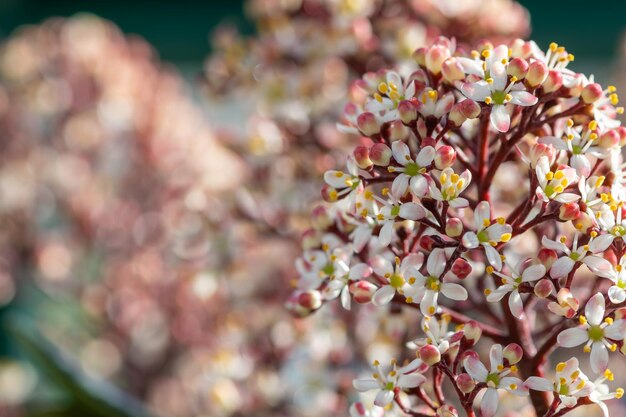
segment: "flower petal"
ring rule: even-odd
[[[441,291],[443,295],[450,299],[457,301],[463,301],[467,299],[468,295],[467,291],[464,287],[459,284],[453,283],[443,283],[441,286]]]
[[[356,390],[360,392],[364,392],[375,389],[379,389],[380,388],[380,384],[377,380],[369,378],[370,379],[355,379],[353,382],[353,386]]]
[[[505,105],[494,105],[491,110],[490,119],[492,125],[497,131],[502,132],[508,132],[510,125],[510,116],[507,111]]]
[[[588,301],[585,307],[585,314],[588,321],[591,325],[600,325],[604,318],[605,308],[605,302],[604,297],[602,293],[597,293]]]
[[[587,331],[579,327],[564,330],[558,335],[557,340],[558,344],[563,347],[569,348],[574,347],[580,345],[584,343],[588,340],[588,335]]]
[[[463,365],[467,373],[474,379],[480,382],[485,382],[488,375],[488,370],[481,361],[477,357],[473,356],[469,356],[463,361]]]
[[[553,278],[561,278],[566,276],[570,273],[574,266],[575,261],[568,256],[563,256],[556,260],[552,266],[550,270],[550,276]]]
[[[525,381],[525,385],[529,388],[533,390],[539,391],[550,392],[554,390],[554,387],[552,382],[544,378],[532,376]]]
[[[591,347],[590,364],[592,369],[596,374],[600,374],[606,370],[608,366],[609,356],[608,351],[604,343],[600,342],[594,342]]]
[[[499,401],[499,397],[496,389],[488,388],[485,393],[480,404],[481,417],[493,417],[497,410]]]
[[[385,285],[377,290],[372,297],[372,303],[377,306],[386,305],[392,300],[395,295],[395,288],[390,285]]]
[[[377,406],[381,407],[385,407],[390,404],[393,400],[394,396],[394,392],[389,390],[382,390],[376,395],[374,403]]]

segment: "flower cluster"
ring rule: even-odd
[[[495,416],[503,392],[529,398],[537,416],[561,416],[585,404],[598,404],[608,417],[607,400],[623,396],[623,388],[611,390],[605,382],[615,379],[609,367],[626,355],[625,284],[626,194],[621,149],[626,143],[626,131],[615,118],[623,112],[614,87],[605,88],[568,66],[575,57],[556,43],[543,52],[534,42],[518,40],[498,45],[480,41],[473,50],[443,37],[413,53],[416,64],[405,76],[391,69],[368,73],[352,87],[361,93],[347,107],[338,129],[360,135],[361,143],[348,158],[346,171],[328,170],[321,195],[327,203],[313,210],[313,228],[304,234],[302,257],[296,262],[300,276],[292,307],[302,314],[312,312],[341,293],[343,307],[351,308],[350,298],[358,304],[368,304],[394,315],[407,310],[417,320],[421,317],[423,334],[406,346],[417,358],[382,368],[378,362],[371,378],[354,380],[357,391],[376,391],[374,406],[410,415],[458,415],[453,405],[459,403],[468,416],[474,416],[475,403],[483,417]],[[547,376],[546,365],[556,351],[573,356],[556,366],[555,378]],[[351,410],[352,415],[368,415],[367,407],[359,401]],[[480,359],[487,337],[491,341],[487,361]],[[445,392],[442,381],[448,380],[454,390]],[[588,361],[591,369],[586,375],[580,368]],[[414,338],[410,321],[404,333]],[[447,331],[449,323],[456,323],[456,331]]]

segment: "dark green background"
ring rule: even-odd
[[[217,23],[226,19],[236,24],[246,32],[252,32],[252,25],[246,21],[243,12],[242,0],[221,1],[209,0],[203,1],[113,0],[0,0],[0,35],[5,36],[18,26],[27,23],[36,23],[49,16],[67,16],[82,11],[88,11],[113,21],[121,27],[123,31],[141,35],[156,47],[163,59],[175,62],[200,62],[209,51],[208,34]],[[615,54],[619,38],[626,27],[626,0],[597,0],[593,1],[573,0],[524,0],[520,2],[531,11],[534,38],[544,48],[551,40],[565,45],[581,59],[604,59]]]

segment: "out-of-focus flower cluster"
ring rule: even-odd
[[[626,330],[626,245],[626,193],[621,149],[626,143],[626,131],[615,118],[623,112],[614,86],[603,88],[591,78],[569,68],[574,56],[554,42],[544,51],[534,43],[518,39],[502,44],[479,42],[471,49],[443,36],[414,54],[417,64],[405,76],[391,69],[368,73],[352,87],[362,93],[346,107],[341,129],[363,136],[348,158],[346,170],[327,170],[322,195],[328,203],[312,210],[313,227],[303,235],[303,253],[296,263],[300,276],[289,306],[304,315],[337,298],[346,310],[362,303],[389,317],[407,310],[413,318],[400,333],[411,342],[398,346],[398,360],[375,362],[372,375],[354,380],[355,390],[374,394],[351,407],[353,416],[380,415],[386,410],[392,415],[447,416],[494,416],[498,410],[520,410],[520,415],[561,416],[583,405],[597,405],[608,417],[610,400],[623,397],[624,389],[614,386],[612,367],[624,362]],[[481,356],[488,343],[488,360]],[[453,388],[444,391],[444,381]]]

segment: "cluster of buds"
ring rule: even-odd
[[[352,308],[351,299],[392,316],[408,311],[414,318],[404,330],[405,337],[414,337],[414,322],[422,318],[422,335],[399,351],[402,359],[415,352],[416,359],[377,368],[372,378],[354,380],[358,391],[376,391],[371,412],[361,402],[351,408],[352,415],[378,415],[380,406],[389,413],[413,415],[458,415],[452,406],[459,405],[468,416],[495,416],[503,393],[529,398],[536,416],[559,417],[582,405],[596,404],[608,415],[607,400],[623,396],[623,388],[611,390],[605,382],[615,379],[608,365],[616,365],[626,352],[626,271],[626,213],[623,208],[626,195],[621,149],[626,143],[626,131],[615,117],[623,112],[614,87],[604,88],[568,65],[575,57],[553,42],[545,53],[533,42],[518,40],[498,45],[483,41],[470,50],[444,37],[414,53],[416,66],[405,76],[391,69],[368,73],[352,87],[360,90],[359,99],[349,104],[338,128],[361,136],[361,143],[348,158],[346,171],[330,170],[325,173],[322,196],[327,203],[313,210],[314,228],[304,234],[303,253],[296,263],[300,275],[296,292],[308,294],[299,312],[311,312],[340,295],[344,308]],[[572,358],[557,365],[554,378],[545,367],[551,357],[568,353]],[[486,338],[490,344],[487,363],[481,359]],[[444,379],[454,387],[449,393],[443,389]],[[447,332],[448,323],[456,323],[456,331]]]

